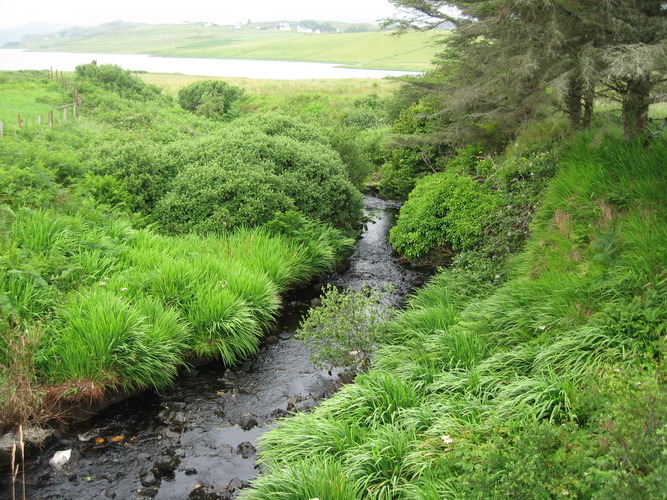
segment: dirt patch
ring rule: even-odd
[[[571,235],[571,223],[572,219],[570,214],[560,209],[556,209],[554,216],[554,221],[559,232],[564,236],[569,239]]]

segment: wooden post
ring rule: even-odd
[[[37,120],[37,124],[41,126],[42,124],[42,116],[40,115],[38,115]]]
[[[21,114],[17,114],[17,124],[18,128],[21,128],[22,126]]]
[[[49,126],[52,127],[53,127],[54,123],[54,116],[53,111],[50,111],[49,114]]]
[[[67,107],[63,108],[63,122],[67,120],[67,108],[65,108]]]
[[[73,108],[73,117],[76,117],[76,114],[77,106],[75,101]]]

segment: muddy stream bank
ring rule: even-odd
[[[312,300],[319,296],[318,285],[288,295],[276,330],[267,336],[259,352],[241,365],[230,368],[214,363],[191,370],[178,379],[173,387],[160,393],[148,392],[115,405],[85,422],[69,427],[50,440],[44,450],[25,461],[27,499],[120,499],[153,498],[164,500],[234,498],[258,472],[255,461],[257,441],[274,423],[276,419],[295,411],[307,411],[332,394],[339,386],[338,373],[315,369],[308,360],[308,350],[293,338],[301,317],[307,312]],[[388,243],[388,232],[395,222],[399,206],[371,196],[366,196],[366,213],[373,217],[352,256],[348,270],[327,277],[325,282],[357,289],[365,284],[376,287],[390,282],[394,289],[382,299],[388,304],[399,306],[409,292],[424,282],[427,274],[399,265]],[[48,464],[55,452],[71,449],[70,461],[57,468]],[[0,479],[0,498],[11,498],[10,474],[6,473]],[[21,498],[20,475],[17,487],[17,498]]]

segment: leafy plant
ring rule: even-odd
[[[107,64],[98,65],[95,60],[90,63],[76,66],[76,72],[78,76],[105,89],[113,91],[123,97],[130,98],[138,100],[143,99],[155,99],[161,94],[161,90],[154,86],[147,84],[137,76],[133,75],[131,71],[123,69],[117,65]]]
[[[383,325],[391,314],[390,310],[381,304],[381,291],[365,287],[356,292],[350,288],[342,291],[332,285],[327,285],[321,298],[322,305],[309,311],[308,315],[301,323],[296,337],[303,343],[308,345],[311,352],[311,360],[316,366],[327,367],[355,367],[360,371],[366,371],[370,365],[372,353],[379,339]]]

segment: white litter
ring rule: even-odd
[[[61,451],[57,451],[54,455],[49,461],[49,463],[52,467],[57,468],[61,467],[63,465],[68,462],[71,456],[71,449]]]

